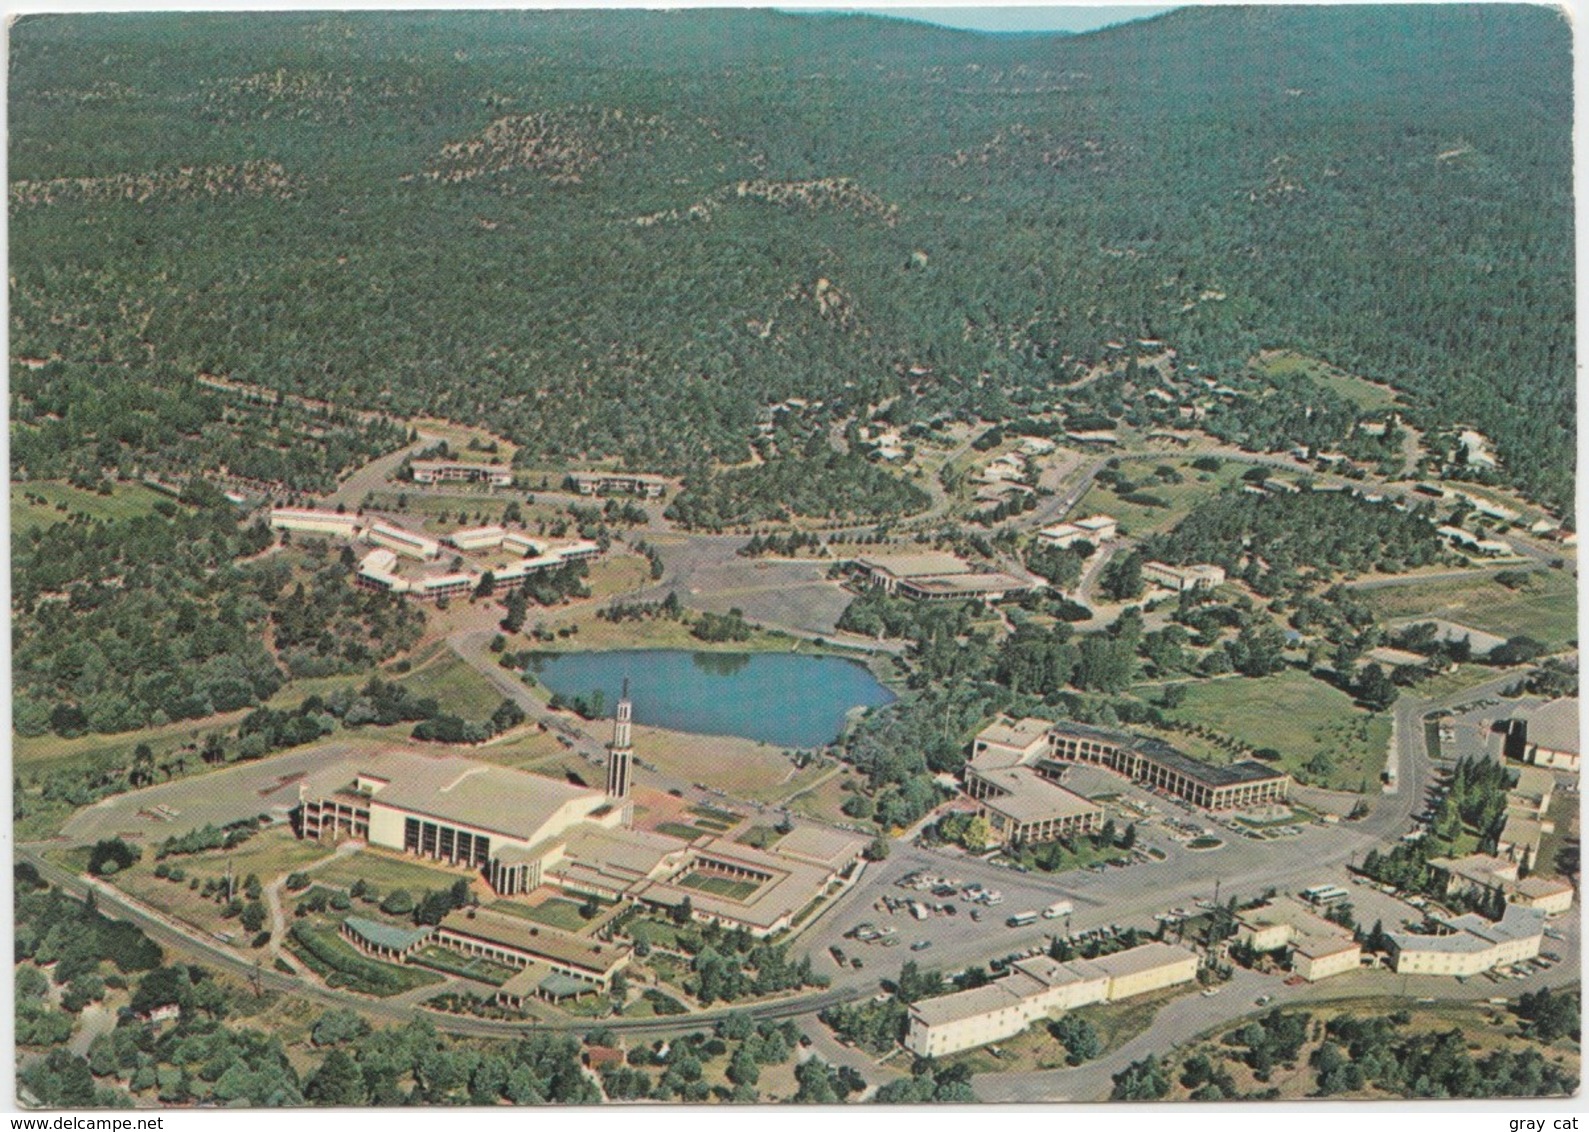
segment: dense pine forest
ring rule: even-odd
[[[997,38],[861,17],[796,16],[757,11],[34,16],[12,26],[10,198],[12,336],[13,366],[13,473],[35,477],[187,464],[319,487],[385,439],[380,424],[281,409],[248,412],[201,393],[197,375],[214,374],[355,409],[442,415],[497,427],[521,447],[520,462],[597,455],[696,478],[701,522],[764,517],[741,497],[759,482],[790,484],[860,515],[850,463],[787,450],[738,478],[708,469],[745,462],[763,406],[804,397],[836,421],[890,400],[897,425],[957,414],[999,420],[1054,406],[1115,340],[1161,339],[1207,376],[1235,375],[1259,349],[1294,349],[1403,391],[1410,421],[1427,429],[1470,423],[1494,439],[1505,476],[1543,503],[1571,510],[1573,409],[1570,30],[1558,11],[1523,6],[1194,9],[1086,36]],[[1279,404],[1229,431],[1264,437],[1295,412]]]

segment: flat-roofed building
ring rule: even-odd
[[[360,839],[378,846],[450,864],[483,870],[490,864],[493,853],[510,848],[528,850],[569,832],[582,823],[617,824],[605,795],[549,778],[457,757],[433,757],[401,750],[375,754],[350,783],[340,770],[310,775],[301,785],[297,827],[302,837],[319,840]]]
[[[1562,877],[1528,876],[1516,882],[1508,896],[1510,901],[1524,908],[1535,910],[1546,916],[1558,915],[1572,908],[1574,893],[1572,884]]]
[[[1439,934],[1388,933],[1392,969],[1399,974],[1433,974],[1468,977],[1496,967],[1503,967],[1528,960],[1538,955],[1543,937],[1545,917],[1539,910],[1508,904],[1502,919],[1496,923],[1474,914],[1438,921],[1443,929]]]
[[[1497,841],[1497,854],[1516,862],[1530,871],[1536,866],[1542,840],[1546,830],[1540,821],[1509,814]]]
[[[1245,808],[1287,799],[1291,777],[1255,761],[1243,761],[1221,767],[1200,761],[1159,740],[1062,721],[1054,725],[1054,758],[1104,766],[1145,786],[1167,792],[1210,810]]]
[[[972,573],[972,567],[958,556],[942,552],[922,552],[906,554],[870,555],[857,557],[851,567],[863,575],[867,583],[891,594],[896,592],[901,580],[919,577],[946,577],[951,575]]]
[[[382,960],[401,963],[430,937],[432,928],[402,928],[361,917],[348,916],[344,920],[338,933],[353,946],[363,953]]]
[[[1052,730],[1054,726],[1053,721],[1034,717],[1026,717],[1015,721],[999,720],[980,731],[973,742],[972,761],[989,766],[1005,766],[1030,763],[1053,754]]]
[[[1361,966],[1361,946],[1350,936],[1337,935],[1300,936],[1292,944],[1292,968],[1300,977],[1311,982],[1356,970]]]
[[[1535,766],[1525,766],[1519,770],[1519,780],[1508,793],[1509,808],[1520,816],[1541,819],[1547,814],[1555,787],[1555,776],[1550,770]]]
[[[446,543],[460,550],[471,551],[497,548],[502,545],[507,533],[503,527],[494,525],[456,530],[445,537]]]
[[[1428,865],[1444,885],[1441,890],[1443,896],[1459,896],[1477,892],[1482,895],[1507,892],[1518,879],[1518,866],[1516,862],[1500,857],[1477,853],[1458,858],[1429,858]]]
[[[453,461],[413,461],[410,466],[414,483],[427,484],[446,482],[460,482],[484,484],[493,487],[512,486],[513,474],[511,469],[490,465]]]
[[[662,476],[637,473],[607,472],[577,472],[569,474],[569,480],[576,491],[582,495],[628,494],[646,498],[659,498],[665,494],[667,482]]]
[[[1104,819],[1103,810],[1087,799],[1041,776],[1032,768],[1021,766],[985,771],[967,771],[968,793],[975,782],[980,816],[985,818],[994,837],[1002,843],[1040,843],[1086,835],[1101,829]]]
[[[1213,564],[1197,564],[1177,566],[1155,561],[1149,561],[1142,564],[1142,577],[1159,585],[1177,592],[1185,592],[1203,589],[1214,589],[1226,582],[1226,573],[1223,568]]]
[[[437,600],[459,596],[465,596],[473,592],[478,583],[477,577],[473,574],[462,572],[449,573],[418,578],[410,582],[408,592],[412,597],[424,600]]]
[[[362,520],[356,515],[328,511],[288,508],[272,508],[270,515],[270,526],[274,529],[333,536],[351,540],[357,536]]]
[[[1260,953],[1290,949],[1292,970],[1305,979],[1313,981],[1355,969],[1361,964],[1361,949],[1351,932],[1313,912],[1298,901],[1286,899],[1272,901],[1238,912],[1236,938]]]
[[[633,950],[626,945],[571,934],[516,916],[479,907],[449,911],[433,934],[436,942],[467,955],[475,955],[506,966],[521,968],[536,962],[559,974],[604,988],[610,987],[613,975],[630,965]]]
[[[909,577],[898,580],[894,592],[901,596],[924,601],[956,601],[975,600],[998,602],[1043,588],[1046,584],[1037,579],[1023,578],[1000,571],[993,571],[934,576]]]
[[[1566,697],[1535,705],[1517,712],[1507,723],[1506,756],[1538,767],[1578,774],[1581,766],[1578,701],[1576,697]]]
[[[544,555],[547,544],[544,540],[533,538],[526,534],[518,532],[506,532],[501,540],[501,544],[504,549],[530,557]]]
[[[1113,517],[1099,514],[1078,520],[1060,523],[1039,531],[1037,537],[1039,542],[1065,550],[1079,541],[1086,541],[1095,545],[1112,540],[1118,536],[1118,521]]]
[[[366,529],[366,537],[371,543],[391,550],[401,555],[419,560],[433,560],[440,556],[442,547],[438,541],[387,523],[375,522]]]
[[[368,553],[361,561],[354,578],[355,586],[395,594],[405,594],[409,592],[409,581],[397,574],[397,558],[393,550],[377,549]]]
[[[1075,1007],[1101,1002],[1112,1002],[1195,980],[1199,958],[1188,949],[1155,942],[1095,959],[1064,962],[1041,958],[1018,961],[1011,966],[1010,974],[983,986],[910,1004],[905,1047],[921,1057],[937,1057],[1012,1037],[1036,1021]]]

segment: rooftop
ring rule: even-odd
[[[983,805],[1022,823],[1075,817],[1098,811],[1099,807],[1084,797],[1040,777],[1032,770],[1022,767],[980,772],[984,779],[1009,791],[1007,795],[987,797],[981,800]]]
[[[1014,722],[1001,720],[986,727],[975,738],[980,743],[1024,749],[1045,738],[1054,725],[1052,721],[1034,717],[1026,717]]]
[[[403,951],[428,936],[431,931],[430,927],[406,929],[355,916],[349,916],[342,921],[350,931],[372,945],[398,951]]]
[[[1536,910],[1508,904],[1501,920],[1493,923],[1482,916],[1472,913],[1444,921],[1447,926],[1473,935],[1491,944],[1497,944],[1538,936],[1543,933],[1545,920],[1543,913]]]
[[[1112,978],[1120,978],[1195,959],[1195,953],[1185,948],[1154,941],[1117,953],[1096,958],[1091,962]]]
[[[454,756],[433,756],[399,748],[371,756],[359,769],[388,781],[374,793],[372,803],[480,829],[525,842],[539,841],[543,829],[562,809],[572,805],[593,808],[603,799],[600,793],[550,778]],[[337,770],[312,776],[306,785],[310,795],[329,796],[346,784],[346,771]]]
[[[603,974],[618,966],[630,954],[627,947],[570,934],[511,915],[481,909],[456,909],[448,913],[441,922],[441,929],[579,968]]]
[[[1527,739],[1529,743],[1551,750],[1579,753],[1579,711],[1577,698],[1563,698],[1544,703],[1524,714],[1528,724]]]
[[[862,568],[884,572],[896,578],[904,578],[971,573],[972,567],[956,555],[942,552],[924,552],[913,554],[881,555],[869,555],[858,557],[855,562]]]
[[[909,1008],[912,1016],[929,1026],[942,1026],[969,1019],[1018,1004],[1024,996],[1024,987],[1007,986],[1012,980],[1005,977],[982,986],[912,1003]]]
[[[1001,593],[1011,589],[1031,587],[1034,583],[1007,573],[997,572],[955,572],[928,576],[913,575],[904,579],[912,589],[927,593]]]
[[[773,848],[775,855],[795,858],[830,868],[842,868],[859,855],[866,845],[866,841],[853,835],[815,825],[803,825],[797,827],[780,839]]]

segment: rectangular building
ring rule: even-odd
[[[438,558],[441,553],[441,544],[435,540],[387,523],[373,522],[367,530],[365,535],[371,543],[391,550],[402,555],[419,560],[430,560]]]
[[[484,484],[491,487],[505,487],[513,485],[513,474],[511,469],[489,465],[449,461],[413,461],[410,466],[414,483],[429,484],[445,482],[460,482]]]
[[[1061,962],[1041,957],[1013,963],[1009,976],[986,985],[910,1004],[905,1047],[921,1057],[938,1057],[1014,1036],[1036,1021],[1069,1009],[1098,1002],[1112,1002],[1195,980],[1199,957],[1183,948],[1155,942],[1096,959]]]
[[[506,530],[500,526],[490,525],[481,527],[457,530],[446,536],[445,541],[452,546],[462,551],[473,551],[498,548],[502,545],[507,534]]]
[[[666,492],[666,480],[659,476],[636,473],[608,472],[577,472],[569,474],[569,480],[576,491],[583,495],[628,494],[646,498],[661,498]]]
[[[1061,523],[1038,532],[1037,538],[1040,543],[1062,549],[1068,548],[1079,541],[1086,541],[1096,545],[1109,541],[1118,536],[1118,520],[1106,515],[1095,515],[1079,520]]]
[[[356,537],[361,524],[360,518],[356,515],[327,511],[285,508],[272,508],[270,515],[270,526],[275,529],[334,536],[351,540]]]
[[[1502,920],[1494,923],[1474,914],[1439,921],[1443,930],[1438,934],[1388,933],[1392,968],[1399,974],[1432,974],[1469,977],[1491,969],[1525,961],[1538,955],[1543,937],[1545,915],[1537,910],[1508,905]]]
[[[449,911],[433,934],[436,942],[467,955],[475,955],[506,966],[522,968],[537,962],[560,974],[605,988],[610,987],[613,975],[630,965],[632,950],[626,945],[571,934],[519,917],[479,907]]]
[[[1286,800],[1291,776],[1251,760],[1218,767],[1192,757],[1159,740],[1062,721],[1054,729],[1054,757],[1103,766],[1150,788],[1159,789],[1210,810],[1242,808]]]
[[[1297,901],[1287,899],[1273,901],[1238,912],[1236,938],[1260,953],[1291,949],[1291,968],[1303,978],[1312,981],[1357,969],[1361,960],[1361,949],[1351,932],[1313,912]]]
[[[1216,588],[1226,582],[1226,573],[1223,568],[1212,564],[1196,564],[1184,566],[1175,566],[1151,560],[1142,564],[1142,574],[1147,580],[1177,592]]]

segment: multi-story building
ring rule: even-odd
[[[489,525],[482,527],[456,530],[446,536],[444,541],[459,550],[471,551],[494,549],[502,545],[507,533],[503,526]]]
[[[648,474],[608,472],[576,472],[570,474],[569,478],[575,490],[581,495],[627,494],[648,498],[658,498],[665,494],[667,483],[662,477]]]
[[[505,487],[513,485],[513,474],[511,469],[490,465],[449,461],[414,461],[410,466],[414,483],[427,484],[446,482],[461,482],[485,484],[492,487]]]
[[[637,902],[672,911],[687,907],[696,919],[763,936],[791,927],[804,908],[857,876],[865,839],[813,827],[793,830],[775,849],[766,852],[719,838],[701,836],[692,841],[629,829],[631,751],[627,734],[628,697],[624,698],[609,761],[606,791],[591,790],[529,773],[455,757],[431,757],[407,750],[377,754],[350,782],[339,769],[312,774],[300,786],[300,803],[293,816],[300,836],[320,840],[357,839],[387,850],[422,857],[483,876],[498,894],[511,899],[548,884],[569,893]]]
[[[1142,564],[1142,574],[1145,579],[1177,592],[1216,588],[1226,582],[1226,573],[1223,568],[1212,564],[1195,564],[1183,566],[1175,566],[1155,561],[1149,561]]]
[[[1574,697],[1558,699],[1523,709],[1506,722],[1505,754],[1509,758],[1519,760],[1546,769],[1578,773],[1581,766],[1578,699]]]
[[[1361,949],[1351,932],[1315,914],[1300,903],[1290,900],[1277,900],[1238,912],[1236,939],[1262,953],[1290,949],[1292,969],[1303,978],[1312,981],[1357,969],[1361,961]]]
[[[1071,522],[1064,522],[1039,531],[1037,537],[1040,543],[1062,549],[1066,549],[1083,540],[1096,545],[1112,540],[1118,536],[1118,521],[1112,517],[1100,514]]]
[[[366,537],[371,543],[391,550],[401,555],[420,560],[432,560],[441,556],[441,545],[438,541],[393,525],[381,522],[374,522],[366,529]]]
[[[1038,1020],[1073,1008],[1099,1002],[1112,1002],[1195,980],[1199,957],[1185,948],[1155,942],[1095,959],[1064,962],[1042,957],[1014,962],[1009,975],[984,986],[910,1003],[905,1047],[921,1057],[938,1057],[1013,1036]]]
[[[270,515],[270,526],[275,529],[334,536],[351,540],[357,536],[362,520],[356,515],[327,511],[286,508],[272,508]]]
[[[1503,967],[1525,961],[1538,955],[1543,937],[1545,917],[1542,911],[1513,904],[1507,906],[1503,918],[1496,923],[1474,914],[1436,921],[1442,929],[1438,934],[1388,933],[1391,966],[1399,974],[1433,974],[1467,977],[1498,967]]]
[[[1242,808],[1286,800],[1291,782],[1290,776],[1252,760],[1219,767],[1191,757],[1160,740],[1063,721],[1053,726],[1054,758],[1103,766],[1150,788],[1159,789],[1211,810]]]

